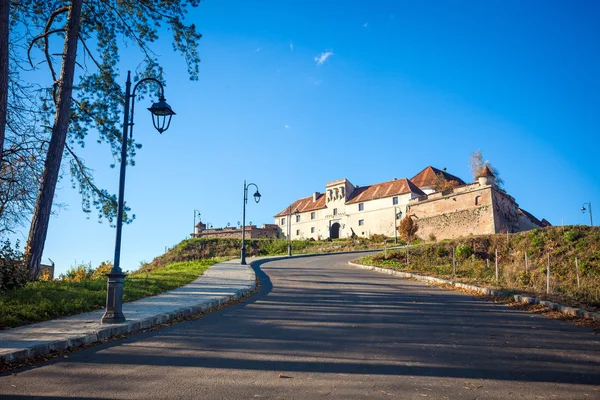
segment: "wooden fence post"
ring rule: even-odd
[[[576,256],[575,260],[576,268],[577,286],[579,290],[580,288],[580,273],[578,265],[578,258]]]
[[[526,251],[525,254],[525,271],[528,271],[528,255]]]
[[[547,294],[551,293],[550,292],[550,255],[548,252],[547,263]]]
[[[456,269],[455,252],[456,248],[454,247],[453,246],[452,263],[453,271],[453,275],[456,275]]]
[[[498,252],[496,247],[495,252],[495,273],[496,281],[500,280],[499,279],[498,261]]]

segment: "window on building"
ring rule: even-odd
[[[334,216],[337,215],[337,208],[334,208],[333,210],[333,214]]]
[[[475,205],[479,205],[480,204],[480,200],[481,196],[476,196],[475,199]]]
[[[300,215],[296,215],[296,222],[300,222],[300,218],[301,216]]]
[[[299,236],[300,236],[300,230],[296,230],[296,235]]]
[[[311,227],[311,233],[315,233],[315,228],[313,227]]]
[[[359,203],[358,208],[359,211],[363,211],[364,209],[364,203]]]
[[[362,219],[358,221],[359,226],[363,226],[364,224],[364,219]]]
[[[398,203],[398,197],[393,197],[393,205],[397,205]]]
[[[316,217],[316,212],[311,212],[311,220],[314,220]]]
[[[285,225],[285,218],[281,218],[281,225]]]

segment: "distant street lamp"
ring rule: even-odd
[[[126,85],[122,141],[118,203],[115,251],[113,266],[110,273],[106,274],[108,279],[107,286],[107,291],[106,310],[101,320],[102,324],[122,323],[126,320],[122,310],[122,298],[124,281],[125,275],[120,267],[120,257],[124,202],[124,192],[125,176],[127,160],[127,149],[128,135],[131,139],[133,133],[135,96],[136,90],[140,84],[150,81],[156,83],[160,89],[159,101],[155,103],[148,109],[151,113],[154,127],[161,134],[169,128],[172,116],[176,114],[166,102],[164,96],[164,89],[160,81],[154,78],[145,78],[136,83],[131,92],[131,84],[130,71],[128,71]]]
[[[291,203],[288,208],[288,256],[291,257],[292,255],[291,232],[291,213],[292,215],[291,208]],[[294,211],[294,215],[298,215],[300,211],[296,208]]]
[[[583,203],[581,210],[583,214],[584,212],[585,214],[586,208],[585,206],[587,205],[589,209],[590,221],[590,226],[593,226],[593,224],[592,207],[591,202],[585,202],[587,203]]]
[[[241,265],[246,265],[246,258],[245,235],[245,207],[247,203],[248,197],[248,187],[253,186],[257,189],[253,196],[256,203],[260,202],[261,195],[258,188],[256,184],[252,183],[246,185],[246,181],[244,179],[244,194],[243,209],[242,230],[242,234],[241,257]]]
[[[196,236],[196,217],[198,217],[198,218],[201,223],[201,214],[199,210],[194,209],[194,227],[192,235],[192,238],[195,238]]]
[[[401,211],[397,211],[397,207],[394,207],[394,227],[395,243],[397,246],[398,242],[398,238],[397,233],[398,231],[397,220],[400,220],[402,217],[402,213]]]

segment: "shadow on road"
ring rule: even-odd
[[[416,283],[349,268],[342,264],[324,266],[324,257],[308,261],[290,260],[263,263],[254,267],[261,286],[258,293],[236,305],[210,314],[200,320],[189,321],[75,353],[67,361],[73,365],[80,363],[120,366],[127,365],[161,366],[228,370],[306,372],[316,373],[443,377],[513,381],[600,384],[600,343],[590,331],[453,292],[448,292]],[[76,378],[76,368],[60,369],[61,379]],[[52,378],[55,371],[47,371],[45,377]]]

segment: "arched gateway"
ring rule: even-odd
[[[337,221],[336,223],[333,223],[330,228],[330,238],[333,239],[338,239],[339,237],[340,229],[340,225]]]

